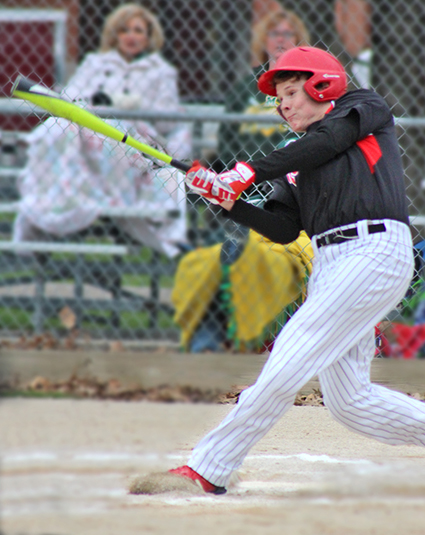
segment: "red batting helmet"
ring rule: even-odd
[[[273,80],[276,73],[284,71],[298,71],[312,73],[312,75],[304,84],[304,89],[310,97],[319,102],[337,99],[345,93],[347,86],[347,77],[344,69],[341,63],[331,54],[321,49],[314,47],[297,47],[288,50],[279,57],[274,67],[262,75],[259,80],[258,85],[259,90],[264,93],[269,95],[276,96],[276,89]],[[329,83],[326,88],[318,90],[316,86],[325,82]]]

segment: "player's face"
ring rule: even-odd
[[[317,102],[310,98],[303,88],[306,79],[298,80],[294,78],[287,81],[281,82],[276,85],[276,90],[278,98],[280,102],[279,107],[283,117],[294,132],[305,132],[308,127],[313,123],[323,118],[329,106],[329,102]]]
[[[141,17],[134,17],[127,22],[125,26],[117,35],[119,52],[127,59],[131,59],[144,51],[147,47],[149,43],[148,29],[147,24]]]
[[[272,68],[277,59],[286,51],[296,46],[296,36],[294,31],[289,22],[285,20],[281,20],[278,24],[269,30],[267,34],[266,46],[266,50],[269,57],[269,68]]]

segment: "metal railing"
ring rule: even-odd
[[[89,108],[100,118],[110,119],[159,121],[192,122],[239,123],[280,124],[282,120],[278,114],[274,115],[229,113],[223,112],[191,111],[191,105],[186,106],[182,105],[182,112],[176,112],[141,110],[124,110],[111,107],[93,106]],[[18,114],[26,116],[35,115],[42,117],[50,114],[41,108],[17,99],[0,99],[0,114],[9,115],[14,115]],[[395,124],[405,127],[418,127],[425,126],[425,117],[395,117]],[[217,109],[217,104],[204,104],[201,106],[207,110],[209,107],[213,110]]]

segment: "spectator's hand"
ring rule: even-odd
[[[113,102],[110,96],[107,94],[101,91],[97,91],[97,92],[93,94],[91,98],[91,102],[93,106],[112,106]]]
[[[221,173],[214,177],[212,186],[210,191],[213,196],[214,197],[222,201],[234,201],[238,199],[241,193],[247,189],[255,180],[255,172],[249,165],[243,162],[238,162],[232,170]]]

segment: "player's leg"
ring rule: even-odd
[[[216,485],[225,487],[232,471],[240,466],[249,450],[276,422],[293,404],[295,395],[306,382],[324,370],[345,354],[369,333],[386,312],[395,306],[404,295],[412,273],[412,255],[397,255],[398,243],[393,243],[394,249],[382,246],[386,254],[380,254],[377,238],[370,240],[370,248],[363,249],[362,255],[354,244],[343,249],[329,248],[317,256],[308,298],[304,304],[283,329],[276,340],[271,354],[256,383],[242,393],[238,404],[216,429],[210,433],[195,447],[188,465]]]
[[[425,404],[398,392],[393,391],[385,387],[370,383],[370,366],[374,353],[374,335],[371,331],[345,356],[320,373],[319,377],[325,404],[334,418],[349,429],[371,438],[393,445],[408,444],[425,445]]]

